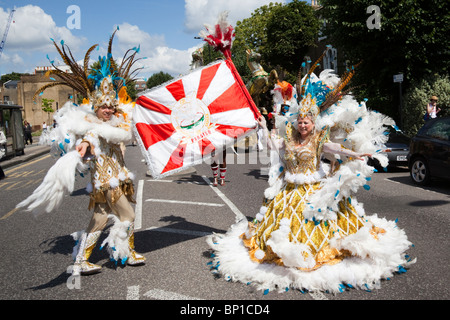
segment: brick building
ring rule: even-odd
[[[34,75],[23,75],[17,85],[17,99],[16,104],[23,106],[23,119],[31,123],[34,131],[41,129],[44,121],[48,125],[53,123],[53,113],[47,113],[42,110],[42,100],[43,98],[54,100],[52,107],[56,112],[69,100],[76,103],[76,94],[74,90],[67,86],[56,86],[45,90],[43,94],[39,96],[33,101],[33,95],[39,88],[46,84],[54,81],[44,75],[47,70],[43,68],[37,68]],[[57,81],[58,81],[57,76],[51,76]]]

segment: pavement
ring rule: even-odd
[[[25,145],[24,154],[22,155],[11,157],[6,159],[4,158],[0,161],[0,165],[4,170],[11,167],[21,164],[43,155],[49,153],[51,147],[47,146],[39,145],[38,142],[35,142],[31,145]],[[34,140],[37,140],[36,137],[34,137]]]

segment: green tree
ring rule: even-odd
[[[22,75],[29,75],[25,73],[19,73],[13,72],[9,74],[6,74],[2,75],[0,79],[0,83],[6,83],[7,81],[14,80],[20,80]]]
[[[149,77],[149,78],[147,81],[146,85],[148,89],[158,86],[168,81],[173,79],[173,77],[169,74],[162,71],[158,72],[160,73],[156,73]]]
[[[262,58],[260,62],[262,66],[266,71],[271,69],[271,65],[269,61],[265,60],[264,52],[266,51],[267,45],[267,24],[277,8],[281,8],[283,4],[277,3],[270,3],[269,5],[265,5],[258,8],[252,13],[250,17],[236,23],[235,32],[236,35],[233,43],[232,54],[233,61],[239,73],[245,82],[249,81],[251,77],[251,72],[247,64],[246,50],[249,49],[253,50],[261,54]]]
[[[254,11],[249,18],[237,22],[236,27],[236,35],[233,47],[233,60],[235,54],[242,58],[238,63],[236,61],[237,68],[240,73],[245,69],[248,74],[248,68],[244,59],[246,49],[251,49],[261,54],[261,64],[266,71],[276,69],[282,78],[285,70],[289,73],[284,77],[286,81],[294,81],[302,60],[309,46],[314,46],[319,30],[320,23],[312,8],[303,1],[294,0],[285,5],[278,3],[272,3],[262,6]]]
[[[449,75],[443,76],[434,73],[434,75],[428,76],[417,82],[413,82],[410,89],[405,93],[405,108],[409,111],[403,114],[404,122],[404,130],[407,135],[414,136],[424,123],[423,117],[426,110],[426,106],[429,102],[431,96],[434,95],[438,97],[438,106],[441,110],[437,116],[446,116],[450,115],[450,79]]]
[[[43,98],[41,107],[43,111],[47,113],[48,117],[47,120],[50,125],[50,123],[51,118],[50,117],[50,113],[53,113],[54,111],[52,105],[54,101],[53,99],[49,99]]]
[[[292,74],[297,74],[304,56],[307,54],[308,48],[316,45],[320,24],[319,20],[316,16],[312,7],[303,1],[298,0],[294,0],[285,5],[276,8],[274,12],[269,18],[267,22],[267,43],[262,54],[265,60],[269,61],[273,65],[278,65],[287,71]]]
[[[260,52],[265,51],[267,44],[267,23],[273,15],[277,8],[281,8],[283,5],[279,3],[270,3],[269,5],[265,5],[258,8],[252,13],[250,17],[237,22],[235,30],[236,35],[233,46],[248,48],[249,49]]]
[[[328,38],[329,43],[338,48],[341,60],[354,64],[362,62],[353,80],[353,85],[365,85],[354,90],[359,99],[368,98],[368,106],[394,117],[398,122],[399,118],[399,95],[398,84],[393,84],[393,76],[402,72],[405,80],[402,84],[403,92],[407,92],[413,83],[417,83],[436,72],[447,75],[449,71],[450,59],[450,49],[447,37],[450,21],[449,1],[431,0],[376,0],[357,0],[347,1],[344,6],[340,0],[323,0],[319,3],[324,7],[319,12],[326,23],[326,27],[323,31]],[[370,29],[367,23],[373,12],[366,13],[370,5],[377,5],[380,11],[381,28],[374,28]]]
[[[245,47],[240,45],[239,46],[239,42],[233,41],[232,52],[232,59],[235,66],[244,82],[249,81],[251,73],[247,65]],[[205,43],[203,47],[203,64],[206,65],[220,59],[225,59],[222,53],[213,49],[208,43]]]
[[[208,43],[205,43],[203,46],[203,61],[204,65],[206,65],[215,61],[219,59],[224,59],[224,57],[222,53],[213,49]],[[234,48],[234,41],[233,43],[233,50]]]
[[[133,101],[134,100],[137,98],[136,82],[134,81],[129,81],[126,83],[127,93]]]

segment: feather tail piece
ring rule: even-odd
[[[49,170],[40,186],[26,199],[17,205],[16,208],[31,212],[36,215],[46,212],[48,213],[58,208],[61,204],[65,195],[70,194],[74,188],[76,167],[83,168],[84,166],[80,156],[77,151],[71,151],[57,161]]]
[[[234,35],[235,37],[234,28],[227,22],[228,15],[228,11],[225,11],[220,14],[219,19],[214,28],[205,24],[206,31],[202,30],[199,34],[201,38],[214,48],[216,51],[220,51],[227,59],[231,57],[231,49]]]

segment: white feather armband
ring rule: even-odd
[[[49,170],[40,186],[26,199],[18,204],[15,208],[25,208],[26,211],[30,211],[37,215],[44,212],[50,212],[56,209],[61,205],[64,195],[73,191],[75,180],[75,175],[77,167],[80,169],[85,169],[81,157],[77,151],[71,151],[57,161]]]

